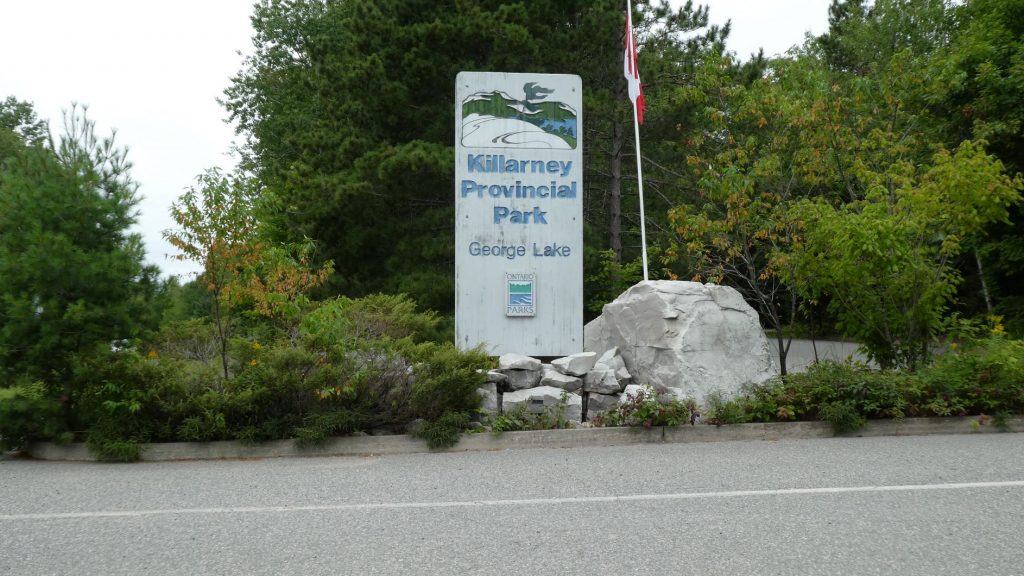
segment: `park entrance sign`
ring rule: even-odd
[[[461,72],[456,81],[455,140],[455,198],[456,342],[464,350],[482,343],[491,354],[517,353],[538,356],[562,356],[582,351],[582,248],[582,79],[573,75]]]

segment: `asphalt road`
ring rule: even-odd
[[[661,445],[352,458],[309,458],[116,465],[0,460],[0,575],[83,575],[236,574],[240,575],[399,574],[807,574],[850,575],[1024,574],[1024,434],[980,435]]]

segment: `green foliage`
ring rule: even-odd
[[[17,384],[8,388],[0,388],[0,450],[6,451],[21,448],[34,439],[47,439],[55,435],[59,428],[60,404],[48,394],[44,384],[38,381],[25,384]]]
[[[358,417],[350,411],[344,408],[328,412],[320,412],[307,415],[304,419],[302,426],[295,428],[293,432],[300,446],[309,446],[323,443],[328,437],[346,434],[357,431],[360,423]]]
[[[129,340],[156,321],[148,302],[156,288],[156,268],[144,266],[141,236],[128,230],[135,223],[136,185],[131,179],[125,150],[116,147],[113,138],[99,139],[84,109],[73,108],[66,116],[63,135],[45,145],[31,145],[20,149],[5,161],[0,177],[0,375],[24,375],[47,384],[55,396],[59,387],[69,409],[76,403],[78,390],[71,374],[76,357]]]
[[[408,351],[413,362],[413,382],[408,402],[414,416],[431,421],[439,419],[446,412],[473,412],[479,408],[480,400],[477,390],[484,385],[485,371],[493,363],[482,349],[460,351],[451,343],[441,344],[426,343]]]
[[[475,413],[480,401],[477,391],[492,360],[480,351],[460,352],[452,344],[416,343],[409,337],[437,322],[434,315],[415,312],[415,304],[403,297],[376,296],[361,300],[333,300],[308,315],[297,338],[277,324],[249,325],[250,332],[272,338],[267,341],[237,336],[230,340],[226,357],[233,377],[225,380],[220,370],[214,327],[199,319],[170,323],[143,345],[144,355],[128,349],[79,357],[72,374],[82,388],[82,400],[74,413],[91,449],[105,460],[137,459],[137,447],[144,442],[238,440],[253,442],[295,437],[304,445],[316,444],[331,436],[380,427],[399,429],[421,417],[441,429],[452,422],[453,413]],[[38,434],[51,437],[54,432],[43,430]],[[337,318],[346,319],[339,331]]]
[[[197,178],[197,185],[188,189],[172,207],[171,213],[179,229],[164,231],[164,237],[181,252],[175,258],[192,260],[204,266],[200,280],[213,298],[211,314],[219,345],[224,379],[230,378],[227,354],[227,348],[236,318],[232,313],[233,308],[247,306],[253,314],[273,319],[286,328],[294,328],[308,300],[306,292],[322,283],[332,268],[329,261],[315,270],[311,269],[310,262],[313,246],[309,241],[280,244],[266,242],[260,235],[255,206],[261,191],[258,181],[239,173],[225,176],[219,169],[210,169]]]
[[[148,360],[131,351],[99,353],[77,361],[74,367],[74,376],[82,389],[80,403],[77,410],[78,420],[93,444],[101,444],[109,440],[131,440],[135,442],[166,441],[176,438],[174,433],[187,409],[187,390],[181,381],[176,378],[178,364],[166,361]]]
[[[783,374],[786,370],[787,326],[793,323],[799,308],[797,295],[784,280],[793,263],[786,257],[790,249],[800,242],[801,229],[788,212],[789,203],[816,190],[817,183],[803,173],[802,109],[798,95],[813,72],[798,64],[779,62],[777,76],[748,84],[732,77],[729,57],[705,59],[704,65],[697,70],[692,100],[703,108],[703,122],[695,125],[687,137],[693,145],[686,152],[686,162],[695,179],[695,197],[668,210],[668,223],[674,233],[663,261],[683,271],[681,275],[693,281],[723,283],[735,287],[760,314],[764,325],[775,329]]]
[[[858,412],[854,402],[850,401],[836,401],[822,405],[819,409],[819,416],[821,420],[832,423],[835,433],[840,434],[853,432],[862,428],[866,425],[866,418]]]
[[[798,420],[821,420],[831,422],[839,433],[853,431],[863,426],[868,419],[938,416],[997,415],[1004,422],[1008,414],[1024,414],[1024,342],[997,334],[968,343],[963,348],[941,355],[935,363],[913,374],[894,370],[875,370],[859,364],[826,362],[814,365],[807,372],[793,374],[751,387],[738,396],[727,400],[717,395],[710,396],[705,407],[705,421],[712,424]]]
[[[105,462],[116,462],[125,463],[138,461],[141,457],[142,448],[137,440],[104,437],[97,433],[89,434],[86,443],[87,447],[98,460]]]
[[[1024,407],[1024,341],[1009,339],[998,334],[984,339],[969,342],[960,350],[942,355],[920,375],[921,387],[925,393],[918,400],[930,411],[940,415],[1020,413]]]
[[[0,169],[6,159],[19,153],[24,147],[43,146],[47,140],[48,128],[45,122],[39,120],[31,103],[18,101],[15,97],[9,96],[4,100],[0,102]]]
[[[568,393],[563,392],[558,402],[545,407],[541,412],[531,413],[526,403],[521,403],[514,408],[494,417],[491,422],[491,430],[496,434],[512,431],[565,429],[573,427],[571,423],[565,419],[568,399]]]
[[[157,333],[150,338],[153,354],[159,357],[165,357],[209,363],[216,359],[219,353],[219,345],[215,326],[204,319],[194,318],[187,320],[165,322]]]
[[[696,405],[692,400],[685,402],[677,399],[673,399],[667,402],[661,402],[652,387],[645,386],[623,403],[594,419],[595,425],[606,426],[641,426],[645,428],[668,426],[675,426],[694,423],[694,419],[696,412]]]
[[[794,252],[795,265],[788,277],[807,298],[831,297],[830,305],[845,333],[863,344],[870,357],[885,367],[898,366],[915,370],[929,359],[928,344],[941,328],[961,277],[952,263],[966,241],[981,234],[985,225],[1008,218],[1008,207],[1020,201],[1024,181],[1005,176],[1001,163],[975,144],[966,140],[953,154],[941,149],[921,172],[908,165],[890,167],[885,175],[877,174],[878,183],[870,185],[864,199],[837,207],[822,201],[805,201],[794,207],[793,218],[803,223],[805,240]]]
[[[736,424],[757,421],[765,417],[764,413],[756,408],[754,400],[742,395],[732,399],[727,398],[719,389],[707,394],[702,415],[703,420],[706,424],[719,426],[727,424]],[[771,420],[774,415],[770,414],[765,418]]]
[[[593,255],[587,255],[596,259],[597,263],[590,264],[587,268],[597,270],[586,277],[586,283],[589,287],[587,291],[587,310],[595,315],[602,313],[603,306],[612,301],[632,286],[643,279],[643,265],[641,257],[625,263],[617,262],[614,250],[602,250]],[[654,255],[651,259],[658,258]]]
[[[470,414],[466,412],[446,412],[435,420],[424,422],[413,431],[413,436],[425,439],[430,449],[440,449],[452,447],[457,444],[462,434],[469,428],[470,421]]]
[[[432,311],[416,311],[416,303],[405,295],[374,294],[358,299],[339,297],[323,302],[303,318],[300,331],[313,344],[320,347],[351,346],[358,342],[376,343],[381,340],[399,340],[407,338],[418,341],[435,330],[439,322],[437,314]]]
[[[530,430],[534,429],[535,418],[528,410],[526,404],[519,404],[514,408],[506,411],[492,418],[491,424],[491,428],[494,433],[499,434],[503,432]]]

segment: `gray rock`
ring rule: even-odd
[[[618,393],[622,390],[622,386],[616,378],[614,370],[610,368],[597,368],[587,373],[584,379],[583,390],[588,392],[602,394],[614,394]]]
[[[535,358],[518,354],[511,353],[507,353],[499,356],[499,370],[507,374],[506,370],[522,370],[539,371],[543,368],[541,361]]]
[[[500,412],[500,408],[498,400],[497,384],[493,383],[489,383],[477,389],[477,391],[481,399],[480,408],[490,414],[496,414]]]
[[[517,405],[525,404],[530,412],[539,413],[559,403],[563,394],[567,395],[566,411],[563,417],[570,422],[580,422],[582,417],[582,398],[578,394],[568,393],[561,389],[549,386],[543,386],[535,388],[506,393],[503,396],[504,407],[506,411],[513,410]]]
[[[619,400],[619,395],[615,394],[611,395],[594,393],[589,393],[587,409],[589,419],[598,414],[604,413],[618,406]]]
[[[538,386],[542,377],[542,373],[540,369],[534,370],[509,369],[501,371],[507,376],[507,380],[503,385],[505,390],[513,391],[531,388]]]
[[[624,386],[631,383],[632,378],[617,347],[613,347],[607,351],[597,360],[596,365],[612,369],[615,373],[617,380]]]
[[[489,370],[486,374],[486,382],[491,383],[500,384],[506,382],[508,378],[505,374],[499,371],[495,370]]]
[[[633,400],[643,391],[644,395],[654,394],[654,389],[648,386],[633,384],[625,387],[619,398],[619,405],[624,404]]]
[[[604,307],[602,315],[585,327],[585,349],[597,352],[618,348],[633,381],[651,385],[660,392],[679,387],[684,393],[702,403],[710,391],[719,389],[728,394],[736,394],[746,383],[761,383],[774,375],[771,353],[756,313],[733,288],[718,285],[670,281],[645,281],[635,285]]]
[[[554,369],[563,374],[575,376],[585,376],[587,372],[593,369],[597,358],[597,354],[593,352],[582,352],[552,361],[552,365]]]
[[[583,380],[579,377],[563,374],[555,370],[548,370],[543,373],[540,383],[541,386],[549,386],[559,388],[571,392],[578,391],[583,385]]]
[[[658,402],[665,404],[675,401],[685,402],[690,397],[680,388],[667,388],[665,391],[658,394]]]

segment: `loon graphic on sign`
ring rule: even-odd
[[[506,289],[507,293],[506,304],[506,316],[536,316],[535,296],[536,274],[516,273],[506,273]]]
[[[556,90],[542,86],[536,82],[528,82],[523,85],[523,99],[516,99],[501,90],[472,93],[462,101],[462,126],[461,141],[463,146],[472,147],[573,150],[578,147],[577,111],[566,103],[555,100],[546,100],[550,96],[555,96]]]

